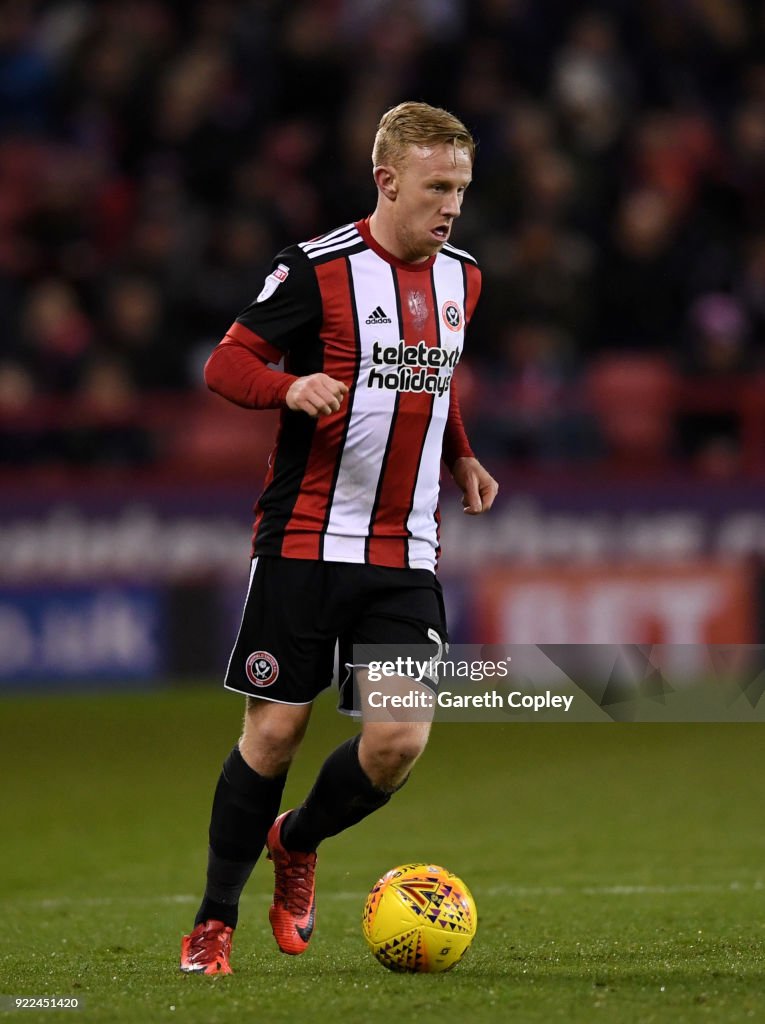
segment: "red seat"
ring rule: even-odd
[[[182,417],[177,417],[169,433],[168,444],[165,454],[177,464],[191,465],[203,472],[255,471],[264,472],[269,454],[274,445],[279,417],[278,410],[249,410],[240,408],[215,395],[200,392],[185,403]]]
[[[587,380],[586,397],[598,425],[607,456],[610,460],[629,468],[659,466],[671,459],[675,433],[677,382],[675,372],[667,360],[659,356],[635,354],[614,354],[602,357],[591,366]]]

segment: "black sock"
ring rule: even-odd
[[[281,831],[281,840],[286,849],[304,852],[313,852],[323,839],[337,834],[360,821],[389,801],[392,794],[375,787],[360,765],[358,754],[360,735],[344,743],[331,753],[324,763],[313,787],[303,804],[286,819]]]
[[[269,828],[277,816],[287,773],[274,778],[263,777],[248,766],[237,745],[226,758],[215,792],[210,823],[207,880],[205,894],[195,920],[195,925],[207,920],[220,920],[234,929],[238,919],[238,905],[241,893],[263,848]]]

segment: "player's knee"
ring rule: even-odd
[[[412,766],[423,751],[427,742],[428,729],[403,723],[399,725],[389,725],[384,728],[365,731],[362,742],[362,761],[366,761],[374,782],[396,784]]]
[[[308,720],[308,715],[280,705],[273,704],[264,708],[261,701],[259,707],[248,705],[240,747],[243,757],[255,770],[270,774],[277,769],[288,767],[304,736]]]
[[[427,734],[410,730],[396,736],[392,745],[392,753],[402,765],[411,766],[419,758],[425,747],[427,739]]]

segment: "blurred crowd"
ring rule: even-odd
[[[651,431],[677,378],[712,381],[748,378],[765,367],[765,4],[760,0],[615,0],[591,4],[552,0],[192,0],[180,3],[151,0],[0,0],[0,460],[16,464],[50,457],[90,463],[102,455],[138,462],[152,459],[151,442],[140,430],[123,431],[101,447],[83,430],[35,432],[28,410],[45,408],[118,410],[145,396],[199,392],[202,364],[238,311],[254,298],[278,249],[371,212],[375,199],[369,150],[380,113],[402,99],[423,99],[457,112],[480,140],[475,176],[454,241],[477,255],[484,272],[484,293],[473,325],[461,383],[471,435],[483,456],[555,462],[590,458],[604,445],[592,415],[600,392],[626,396],[639,378],[653,398],[634,429]],[[736,416],[707,413],[669,426],[669,454],[704,457],[727,448],[734,466],[738,441]]]

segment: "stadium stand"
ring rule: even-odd
[[[475,449],[518,466],[594,463],[615,454],[636,464],[669,463],[719,477],[762,472],[765,428],[758,398],[765,362],[765,23],[757,6],[738,0],[615,0],[583,6],[556,0],[409,0],[317,0],[306,2],[11,1],[0,4],[0,321],[0,461],[15,472],[49,466],[161,468],[174,460],[233,468],[249,456],[242,418],[202,394],[200,365],[238,311],[257,293],[272,256],[286,242],[369,212],[374,200],[366,141],[381,111],[403,98],[420,98],[457,110],[481,139],[475,179],[456,237],[485,268],[484,296],[474,323],[467,366],[466,415]]]

